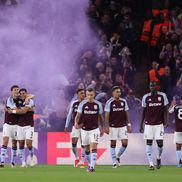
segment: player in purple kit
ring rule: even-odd
[[[13,85],[11,88],[11,95],[8,99],[6,105],[5,117],[5,121],[3,127],[3,143],[1,149],[1,162],[0,167],[4,167],[5,159],[7,151],[8,144],[10,139],[12,139],[11,159],[11,166],[14,167],[14,161],[16,156],[17,150],[17,129],[18,119],[19,119],[17,115],[8,113],[7,110],[8,109],[13,109],[17,107],[19,107],[19,103],[21,106],[22,102],[20,98],[19,100],[19,86],[17,85]]]
[[[120,158],[121,156],[124,152],[125,151],[128,144],[128,138],[127,133],[129,132],[130,134],[131,130],[131,123],[129,117],[129,115],[127,111],[129,110],[126,100],[121,98],[121,90],[119,86],[114,86],[112,89],[112,95],[113,97],[109,99],[106,103],[105,110],[106,114],[105,118],[107,127],[106,132],[109,133],[110,137],[111,144],[110,145],[110,151],[113,164],[113,168],[117,168],[117,163],[119,167],[120,165]],[[120,148],[117,154],[116,156],[116,154],[115,147],[116,149],[116,144],[117,140],[121,141],[122,146]]]
[[[175,104],[173,101],[172,104],[169,109],[169,113],[174,113],[175,121],[175,127],[174,138],[174,142],[176,145],[176,155],[178,163],[177,167],[182,167],[182,97],[180,98],[179,96],[175,98]]]
[[[81,101],[83,101],[85,97],[85,90],[83,89],[78,89],[77,92],[77,99],[71,102],[69,110],[66,121],[65,126],[65,130],[66,134],[68,131],[68,127],[70,122],[72,121],[73,122],[72,133],[71,131],[72,146],[72,150],[75,157],[74,167],[78,167],[78,165],[80,161],[78,155],[77,145],[79,137],[81,140],[81,129],[77,129],[74,127],[74,123],[75,117],[76,116],[78,107]],[[84,146],[81,146],[81,163],[80,168],[84,168],[85,154]]]
[[[94,99],[95,95],[95,92],[93,88],[89,87],[86,92],[86,99],[82,101],[79,105],[75,119],[75,128],[77,128],[81,127],[81,133],[82,143],[85,147],[85,152],[89,165],[88,171],[90,172],[94,172],[95,171],[94,167],[97,159],[97,146],[99,141],[99,137],[103,135],[104,134],[103,129],[103,119],[102,112],[103,114],[102,104]],[[100,131],[99,129],[99,125],[98,121],[100,121]],[[90,155],[90,151],[91,149],[91,153]]]
[[[29,151],[31,159],[30,166],[33,166],[34,164],[33,159],[33,155],[34,153],[32,144],[33,140],[34,130],[34,119],[33,119],[35,104],[34,106],[34,102],[32,99],[28,99],[28,102],[26,99],[28,96],[27,90],[25,88],[21,88],[19,92],[23,103],[21,106],[22,107],[10,109],[9,110],[8,112],[11,113],[18,115],[17,137],[17,139],[19,143],[19,153],[22,164],[21,168],[22,167],[26,167],[25,148],[25,142]]]
[[[168,100],[166,94],[162,92],[158,92],[157,89],[156,82],[150,82],[150,93],[144,95],[142,99],[142,105],[143,109],[142,118],[140,125],[140,132],[143,133],[144,131],[144,138],[146,141],[146,151],[147,157],[149,164],[149,170],[154,170],[154,167],[152,153],[152,146],[153,140],[156,140],[158,146],[157,163],[157,169],[160,169],[161,165],[161,156],[163,149],[164,125],[166,128],[168,125],[169,118],[168,117],[168,108],[167,110]],[[145,120],[145,131],[143,128],[143,124]]]

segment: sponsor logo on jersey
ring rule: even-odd
[[[162,106],[162,103],[149,103],[149,107],[153,107]]]
[[[94,114],[92,115],[97,114],[97,111],[90,111],[84,110],[84,114]]]
[[[123,108],[113,108],[113,111],[123,111],[125,109]]]

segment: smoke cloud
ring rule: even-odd
[[[88,46],[93,40],[87,18],[86,13],[89,1],[83,0],[23,0],[16,6],[8,7],[2,6],[0,13],[0,76],[1,78],[0,87],[2,94],[7,94],[11,85],[17,84],[28,89],[29,92],[36,94],[36,98],[40,103],[38,104],[51,104],[57,107],[62,105],[64,106],[63,100],[65,94],[56,88],[62,89],[69,84],[69,78],[75,74],[76,61],[82,49]],[[57,97],[59,99],[54,99],[54,105],[51,100],[53,96]]]

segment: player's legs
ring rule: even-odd
[[[75,137],[73,138],[72,139],[72,150],[75,157],[74,167],[78,167],[79,162],[78,151],[77,147],[78,139],[79,138]]]
[[[118,166],[120,166],[120,160],[121,154],[122,156],[125,151],[127,147],[128,143],[128,139],[124,139],[122,140],[121,141],[121,148],[120,146],[119,150],[117,154],[117,158]]]
[[[77,146],[78,140],[80,136],[80,129],[77,129],[73,126],[71,134],[72,144],[72,150],[75,157],[74,167],[78,167],[79,162],[78,151]]]
[[[84,168],[85,158],[85,148],[82,144],[81,147],[81,163],[80,168]]]
[[[18,126],[17,131],[17,135],[19,146],[19,154],[22,165],[22,167],[26,167],[26,163],[25,152],[25,139],[26,141],[25,127]]]
[[[116,156],[116,140],[111,140],[110,143],[110,152],[113,165],[113,168],[116,168],[117,167],[116,163],[117,165]]]
[[[158,148],[157,159],[157,169],[160,169],[161,165],[161,157],[163,149],[163,140],[156,140]]]
[[[113,165],[113,168],[115,168],[117,167],[116,163],[117,165],[116,156],[116,142],[118,138],[118,134],[119,136],[118,132],[118,128],[110,127],[109,129],[110,143],[110,152]]]
[[[176,155],[178,163],[177,167],[182,167],[182,132],[175,132],[174,135],[174,142],[176,145]]]
[[[11,135],[12,141],[11,156],[11,167],[15,167],[15,159],[17,155],[17,125],[13,125],[15,126],[12,126],[12,130]]]
[[[26,145],[29,151],[29,154],[32,159],[34,154],[33,144],[33,140],[27,139],[26,140]]]
[[[90,147],[90,145],[86,145],[84,146],[85,150],[85,153],[88,164],[88,166],[90,166],[91,160]]]
[[[25,140],[19,140],[19,154],[22,165],[22,167],[26,167],[26,163],[25,152]]]
[[[15,130],[14,125],[10,125],[5,123],[3,126],[3,140],[1,150],[1,163],[0,167],[4,167],[4,164],[7,152],[8,142],[9,144],[9,139],[12,138]]]
[[[182,149],[181,151],[182,147],[182,144],[176,143],[176,155],[178,163],[177,167],[182,167]]]
[[[84,147],[85,151],[85,155],[89,166],[90,166],[90,159],[91,158],[90,151],[90,146],[91,142],[90,137],[91,132],[89,131],[88,131],[81,129],[81,134],[82,144]]]
[[[120,166],[120,158],[121,156],[124,152],[125,151],[128,144],[128,138],[127,131],[127,127],[126,126],[124,127],[118,128],[118,139],[121,140],[121,146],[118,152],[117,157],[118,166]]]
[[[0,167],[4,167],[4,164],[7,151],[7,147],[9,142],[9,137],[8,136],[4,136],[3,139],[3,143],[1,149],[1,162]]]
[[[91,150],[92,148],[91,155],[91,159],[90,168],[90,172],[94,172],[95,171],[94,168],[96,163],[97,157],[97,147],[100,135],[100,131],[98,127],[97,129],[92,130],[91,133],[90,137],[91,145]]]
[[[146,153],[150,168],[149,166],[149,170],[154,170],[154,167],[152,153],[152,145],[154,137],[154,127],[151,125],[145,125],[144,134],[144,138],[146,141]]]
[[[15,159],[17,155],[17,140],[13,139],[12,138],[12,142],[11,155],[11,166],[14,167],[15,165]]]
[[[81,131],[80,129],[80,136],[81,150],[81,161],[80,168],[84,168],[85,158],[85,148],[83,144],[82,145]]]
[[[153,140],[148,140],[150,139],[146,140],[146,151],[147,157],[150,167],[149,169],[153,170],[154,168],[153,160],[152,151],[152,146]]]
[[[178,166],[176,167],[182,167],[182,153],[181,148],[182,150],[182,144],[180,144],[176,143],[176,155],[178,162]]]

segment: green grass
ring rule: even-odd
[[[0,169],[0,181],[5,182],[64,182],[92,182],[121,182],[119,181],[126,182],[165,182],[177,182],[182,181],[182,168],[176,168],[176,166],[164,166],[159,170],[152,171],[148,171],[148,166],[122,166],[113,170],[111,166],[96,166],[96,173],[90,173],[86,172],[86,169],[73,168],[72,166],[68,166],[62,165],[56,166],[46,165],[44,166],[40,165],[33,168],[21,168],[18,166],[13,169],[8,166],[4,168]]]

